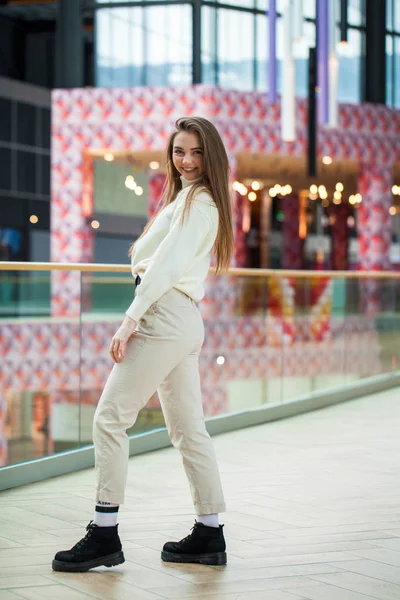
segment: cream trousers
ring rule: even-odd
[[[138,325],[137,331],[128,343],[125,358],[114,366],[104,388],[94,417],[93,434],[95,449],[96,501],[123,504],[128,467],[129,441],[126,432],[135,422],[138,414],[153,394],[157,390],[171,442],[181,453],[192,496],[196,515],[224,512],[225,506],[218,468],[212,442],[204,423],[199,372],[199,356],[204,339],[204,327],[200,313],[196,305],[189,297],[175,289],[170,289],[158,302],[151,306]]]

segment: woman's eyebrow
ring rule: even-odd
[[[195,147],[197,148],[192,148],[190,149],[191,151],[196,150],[202,150],[202,148],[200,147]],[[179,146],[174,146],[174,149],[181,150],[182,150],[184,149]]]

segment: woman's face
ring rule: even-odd
[[[177,133],[174,139],[172,155],[173,159],[173,164],[178,171],[186,180],[193,181],[201,177],[204,172],[203,159],[203,150],[201,147],[199,137],[194,133],[182,131]]]

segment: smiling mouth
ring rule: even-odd
[[[189,169],[182,167],[183,170],[187,172],[191,172],[195,170],[197,168],[195,167]]]

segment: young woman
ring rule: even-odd
[[[181,453],[197,517],[191,534],[179,542],[167,542],[160,556],[164,561],[221,565],[226,563],[225,542],[218,515],[226,509],[212,442],[205,428],[199,376],[199,356],[204,339],[204,325],[196,304],[204,297],[204,282],[210,266],[211,256],[215,254],[217,271],[228,268],[233,248],[232,214],[228,184],[228,159],[221,137],[212,123],[201,117],[180,118],[167,146],[167,177],[164,201],[158,213],[131,249],[132,272],[137,285],[134,299],[122,324],[112,339],[109,351],[115,364],[106,383],[95,414],[93,434],[95,448],[96,502],[94,521],[89,523],[86,536],[70,550],[57,553],[52,566],[57,571],[85,571],[101,565],[113,566],[124,562],[117,522],[119,505],[123,503],[127,475],[129,442],[126,431],[135,423],[138,413],[157,389],[171,442]]]

